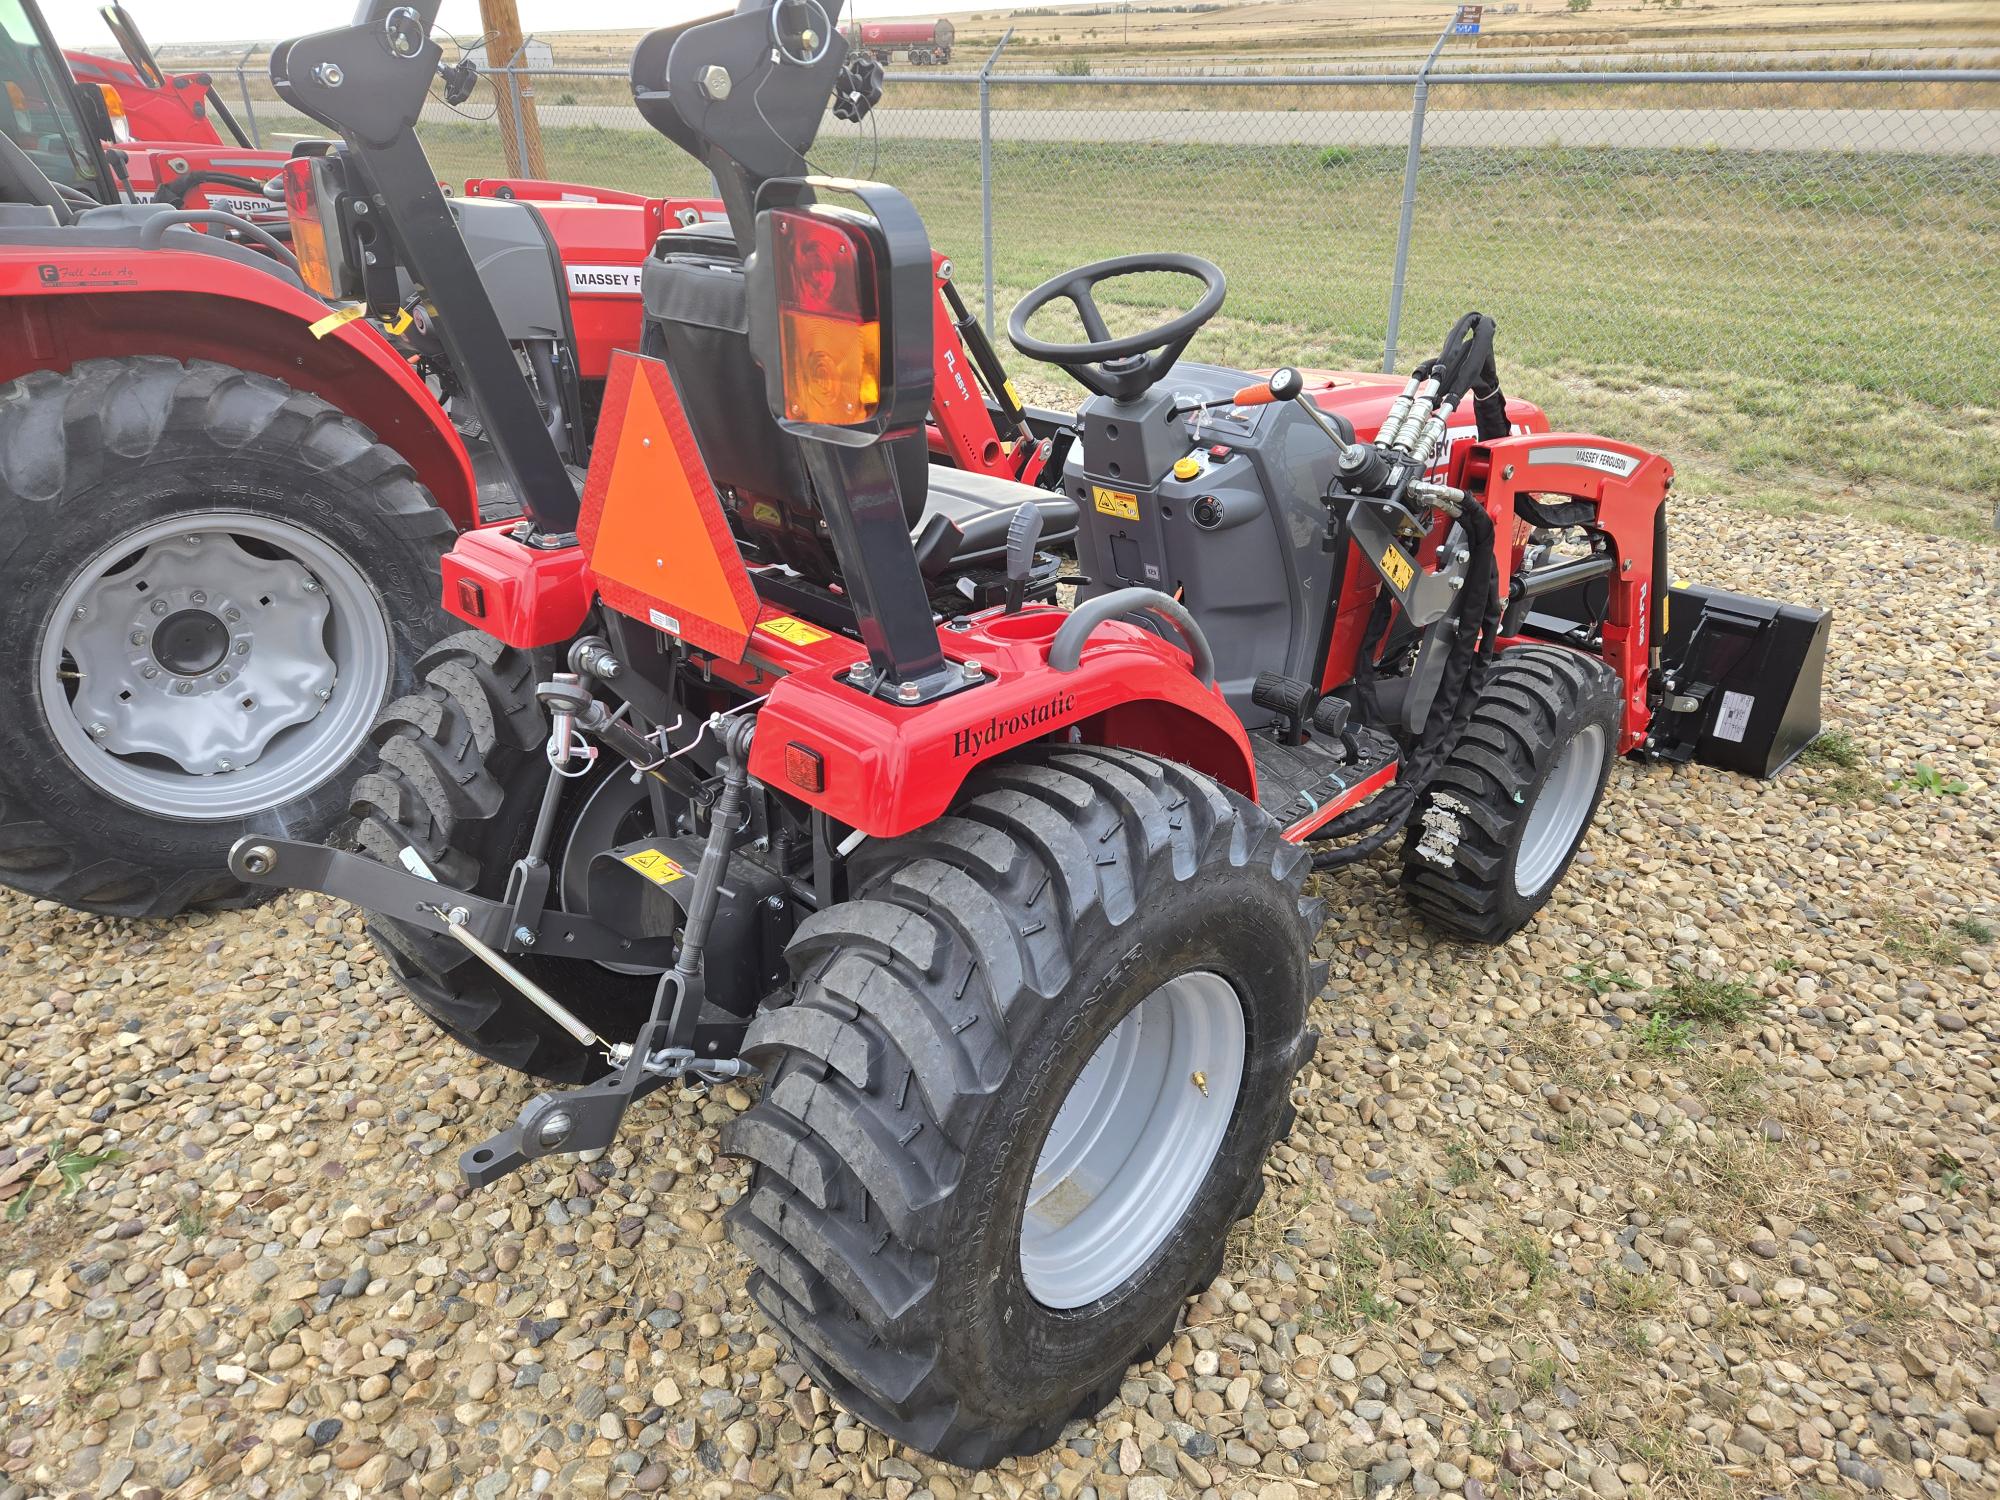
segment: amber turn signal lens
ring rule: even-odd
[[[793,421],[849,427],[870,420],[880,404],[881,344],[874,256],[867,234],[860,226],[804,210],[781,210],[773,214],[773,241],[779,309],[781,357],[786,416]]]
[[[295,157],[286,162],[281,174],[286,209],[292,233],[292,248],[302,280],[323,297],[335,299],[339,294],[332,265],[327,230],[322,220],[315,190],[314,159],[307,157]]]

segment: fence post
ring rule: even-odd
[[[1393,266],[1382,369],[1384,373],[1397,373],[1399,329],[1410,244],[1428,92],[1428,74],[1458,18],[1454,11],[1418,72],[1413,95],[1411,128],[1406,157],[1397,241]]]
[[[508,79],[507,92],[510,100],[513,125],[511,139],[503,140],[503,150],[506,155],[509,175],[516,177],[537,175],[523,169],[528,156],[519,67],[525,54],[525,40],[504,68]]]
[[[991,71],[1011,38],[1013,29],[1010,25],[982,66],[979,75],[979,119],[983,260],[984,323],[988,339],[993,338],[995,317],[994,235],[989,83]]]
[[[254,105],[248,85],[245,65],[261,44],[253,42],[245,51],[239,59],[235,69],[244,106],[247,126],[253,147],[261,149],[261,136],[254,110]]]

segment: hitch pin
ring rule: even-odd
[[[523,973],[505,957],[473,933],[468,926],[469,914],[464,907],[444,908],[438,904],[426,907],[445,923],[445,932],[561,1026],[583,1046],[610,1049],[610,1045],[576,1015]]]

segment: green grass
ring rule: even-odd
[[[1674,1056],[1686,1051],[1690,1044],[1695,1028],[1691,1022],[1675,1020],[1665,1012],[1657,1011],[1649,1015],[1634,1044],[1642,1055],[1661,1057]]]
[[[1908,915],[1884,910],[1879,919],[1884,933],[1883,947],[1886,952],[1916,967],[1925,969],[1947,967],[1957,964],[1963,949],[1968,945],[1991,940],[1993,929],[1976,919],[1961,919],[1939,926]],[[1985,939],[1974,937],[1975,933],[1985,933]]]
[[[76,1195],[99,1166],[119,1164],[127,1159],[127,1153],[113,1146],[90,1154],[67,1148],[56,1149],[49,1160],[62,1182],[58,1197],[68,1198]],[[37,1189],[32,1185],[9,1204],[5,1217],[10,1222],[20,1222],[28,1216],[38,1196]]]
[[[2000,158],[1579,148],[1428,149],[1416,212],[1400,364],[1407,368],[1470,305],[1494,316],[1508,390],[1545,405],[1557,425],[1602,431],[1657,448],[1676,462],[1683,492],[1721,495],[1756,511],[1793,517],[1852,513],[1988,544],[2000,470],[2000,362],[1936,358],[1961,339],[1968,309],[1992,304],[2000,255]],[[1026,289],[1081,262],[1147,248],[1184,250],[1213,259],[1229,274],[1229,303],[1189,350],[1192,357],[1253,367],[1289,362],[1366,369],[1379,366],[1401,186],[1403,148],[996,141],[993,148],[998,307],[1002,316]],[[812,163],[821,172],[879,177],[909,192],[975,305],[982,276],[978,142],[876,138],[843,130],[821,138]],[[657,193],[706,194],[706,176],[687,156],[647,131],[565,126],[543,129],[550,175]],[[428,126],[424,140],[445,180],[501,170],[499,135],[489,125]],[[1114,332],[1146,325],[1186,294],[1184,279],[1127,282],[1102,300]]]
[[[1760,1014],[1768,1006],[1765,998],[1753,988],[1736,980],[1712,980],[1681,974],[1671,981],[1654,1013],[1667,1016],[1671,1021],[1703,1025],[1733,1025]]]

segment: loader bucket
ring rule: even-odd
[[[1659,680],[1663,690],[1653,721],[1653,752],[1668,760],[1697,760],[1720,768],[1769,778],[1791,763],[1820,732],[1822,683],[1831,612],[1693,584],[1671,589]]]

